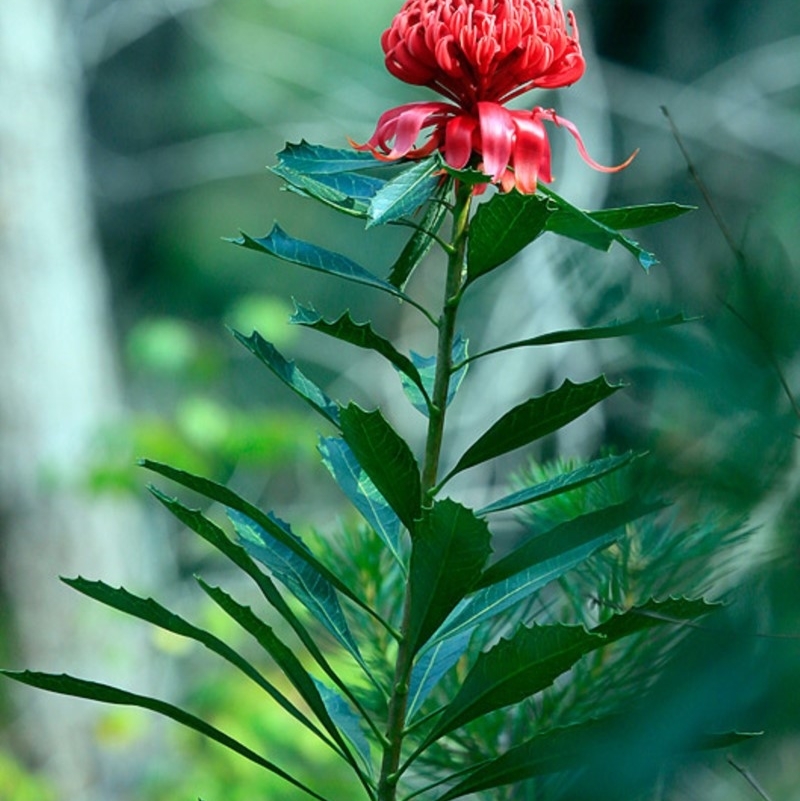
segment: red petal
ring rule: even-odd
[[[491,176],[494,181],[499,181],[508,165],[511,157],[515,129],[513,119],[510,112],[498,103],[484,101],[477,104],[478,117],[480,122],[481,146],[485,173]]]
[[[361,149],[370,149],[377,155],[376,151],[380,151],[389,159],[401,158],[410,152],[423,128],[433,123],[432,116],[452,114],[454,107],[449,104],[440,102],[421,102],[407,104],[391,109],[383,113],[379,119],[374,134]],[[394,146],[389,145],[394,139]]]
[[[473,135],[477,127],[477,120],[465,114],[461,114],[448,121],[446,128],[444,153],[445,161],[455,169],[463,169],[469,161],[473,151]]]
[[[513,155],[513,164],[516,188],[523,194],[532,194],[536,192],[538,179],[548,183],[552,181],[550,147],[545,128],[535,112],[512,112],[516,133]]]

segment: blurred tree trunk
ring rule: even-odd
[[[0,7],[0,214],[0,527],[3,549],[2,578],[14,629],[12,639],[22,665],[59,672],[63,670],[109,679],[108,644],[118,649],[113,661],[128,674],[137,673],[135,685],[142,689],[143,681],[133,654],[120,649],[119,635],[108,638],[109,619],[59,582],[56,576],[81,574],[120,583],[142,559],[136,512],[130,501],[89,496],[85,479],[90,444],[101,426],[120,415],[120,390],[109,323],[108,294],[95,232],[84,157],[83,92],[81,71],[65,0],[1,0]],[[101,708],[32,692],[21,692],[18,716],[11,727],[57,784],[59,798],[72,801],[100,798],[102,779],[92,735]]]

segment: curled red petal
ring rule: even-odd
[[[595,170],[606,173],[616,173],[629,166],[638,153],[638,149],[633,152],[625,161],[618,165],[612,166],[605,166],[600,164],[590,157],[587,151],[581,136],[576,126],[568,120],[559,116],[551,110],[541,112],[543,117],[550,120],[559,126],[567,129],[575,139],[579,153],[586,163],[590,165]]]
[[[370,150],[376,155],[381,154],[390,160],[401,158],[413,152],[416,157],[426,151],[430,153],[436,147],[430,148],[426,145],[414,152],[413,147],[423,128],[436,123],[442,117],[452,114],[457,109],[449,104],[441,102],[420,102],[407,104],[393,108],[383,113],[379,119],[373,136],[363,145],[356,147],[362,150]]]
[[[511,159],[515,129],[513,119],[510,112],[504,107],[498,103],[485,101],[477,103],[477,108],[481,139],[480,148],[483,159],[484,172],[495,181],[500,181]]]

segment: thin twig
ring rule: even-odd
[[[743,250],[735,240],[708,188],[702,179],[691,157],[680,133],[666,106],[661,106],[661,110],[667,120],[674,138],[683,156],[690,174],[706,204],[745,278],[749,283],[751,276],[748,262]],[[747,318],[727,301],[718,298],[723,306],[753,335],[763,351],[776,374],[782,389],[789,401],[795,416],[800,420],[800,404],[792,391],[782,367],[768,342],[764,337]]]
[[[764,801],[771,801],[771,798],[761,786],[749,770],[735,761],[732,755],[728,754],[726,757],[727,761],[744,779]]]

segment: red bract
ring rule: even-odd
[[[374,134],[367,143],[358,147],[384,159],[422,158],[439,149],[450,167],[463,170],[477,153],[476,166],[506,191],[514,187],[524,193],[535,193],[537,181],[551,182],[550,148],[543,120],[564,127],[575,137],[581,156],[595,169],[611,173],[627,166],[633,157],[617,167],[603,167],[589,157],[575,125],[538,105],[531,110],[506,109],[504,103],[534,88],[558,88],[576,82],[586,70],[573,12],[564,13],[560,0],[440,0],[407,0],[381,39],[388,70],[406,83],[429,86],[452,102],[409,103],[389,110],[380,117]],[[426,129],[431,129],[427,142],[416,148],[417,137]]]

